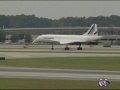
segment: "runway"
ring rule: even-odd
[[[0,52],[0,56],[2,57],[6,57],[6,59],[19,58],[39,58],[54,57],[120,57],[120,54],[103,54],[105,53],[101,54],[89,53],[37,53],[27,52],[29,53],[25,52],[27,53],[21,52]]]
[[[94,70],[85,70],[69,69],[57,69],[41,68],[32,68],[16,67],[0,67],[0,77],[3,78],[29,78],[44,79],[57,79],[72,80],[99,80],[101,78],[106,78],[111,81],[120,81],[120,71],[110,71]]]

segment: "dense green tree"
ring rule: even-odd
[[[32,41],[32,37],[30,32],[26,32],[25,34],[24,41],[25,39],[25,43],[31,43]]]
[[[9,16],[1,15],[0,16],[0,28],[3,28],[3,26],[6,27],[10,27],[10,21],[8,17]]]
[[[10,39],[13,43],[18,42],[19,38],[19,34],[15,33],[12,34]]]
[[[59,19],[51,19],[40,17],[40,18],[35,16],[34,14],[32,15],[27,15],[21,14],[23,15],[18,15],[14,16],[12,15],[10,16],[0,15],[0,27],[1,29],[4,25],[5,28],[39,28],[54,27],[80,27],[89,26],[94,23],[98,24],[99,27],[108,27],[112,25],[113,26],[120,27],[120,16],[115,15],[107,16],[90,17],[87,18],[83,17],[63,17]]]
[[[3,29],[1,29],[0,32],[0,42],[5,42],[6,38],[6,35]]]

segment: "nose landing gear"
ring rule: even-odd
[[[52,41],[52,46],[51,50],[55,49],[53,47],[53,43]]]

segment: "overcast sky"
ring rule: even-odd
[[[98,16],[102,15],[102,16],[119,15],[120,17],[120,1],[0,1],[0,14],[5,15],[22,15],[20,14],[30,15],[34,14],[38,17],[43,17],[51,19],[58,19],[64,17],[69,17],[67,16],[74,17],[82,17],[86,16],[84,17],[94,16]]]

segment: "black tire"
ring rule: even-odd
[[[65,47],[64,51],[65,50],[69,50],[69,47]]]
[[[51,48],[51,50],[54,50],[54,48]]]
[[[78,47],[77,50],[82,50],[82,47]]]

